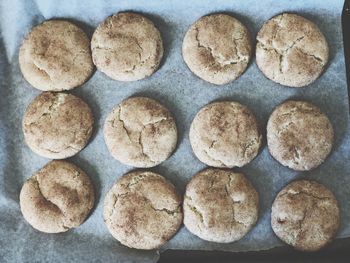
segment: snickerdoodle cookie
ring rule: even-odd
[[[181,225],[183,217],[181,206],[181,199],[173,185],[163,177],[156,173],[145,171],[135,171],[127,174],[121,177],[106,195],[104,203],[104,220],[111,234],[119,241],[128,247],[140,249],[154,249],[158,248],[169,240],[174,235]]]
[[[195,117],[191,125],[189,136],[192,148],[195,154],[200,161],[210,166],[219,167],[241,167],[248,163],[255,158],[258,153],[261,143],[261,135],[259,131],[256,119],[253,113],[245,106],[233,101],[225,101],[223,102],[216,102],[209,104],[201,109]]]
[[[243,174],[221,169],[208,168],[195,175],[187,185],[184,200],[184,223],[188,230],[204,240],[223,243],[227,243],[239,240],[248,233],[257,221],[258,217],[259,199],[258,194],[251,184]]]
[[[19,61],[20,67],[25,79],[33,86],[38,89],[45,91],[56,91],[69,90],[83,84],[90,77],[93,72],[93,64],[91,56],[90,42],[84,31],[74,24],[67,21],[57,20],[50,20],[38,25],[34,27],[26,37],[23,42],[19,52]]]
[[[301,171],[310,170],[321,164],[331,152],[334,139],[334,132],[330,121],[326,115],[317,107],[305,101],[293,101],[291,100],[283,103],[276,108],[271,115],[268,121],[267,128],[267,142],[270,153],[275,159],[283,165],[295,170]]]
[[[139,14],[128,12],[122,12],[109,17],[98,26],[92,37],[91,45],[93,61],[97,68],[111,78],[120,81],[133,81],[145,78],[153,74],[158,68],[163,55],[163,45],[161,36],[159,31],[149,19]]]
[[[25,112],[22,125],[24,134],[25,141],[32,151],[44,157],[55,159],[62,159],[70,157],[74,155],[84,148],[88,141],[92,133],[94,119],[90,108],[83,100],[73,95],[64,93],[43,92],[30,103]]]
[[[43,232],[50,233],[55,233],[64,232],[72,228],[77,227],[82,224],[90,212],[94,204],[94,200],[95,196],[93,187],[89,177],[80,168],[73,164],[66,161],[52,161],[45,166],[26,181],[23,186],[20,193],[20,205],[22,213],[27,222],[36,229]]]
[[[225,84],[236,79],[244,72],[248,65],[251,55],[251,43],[248,31],[244,25],[234,17],[224,14],[212,14],[201,18],[193,24],[187,32],[183,41],[182,51],[184,60],[192,72],[199,77],[211,83],[219,85]]]
[[[315,251],[320,249],[332,241],[336,235],[340,222],[340,213],[337,201],[332,192],[322,185],[314,181],[300,180],[291,183],[281,190],[278,194],[272,206],[271,223],[274,232],[281,240],[299,250],[310,251]]]
[[[104,135],[106,144],[112,156],[124,164],[136,167],[152,167],[157,165],[167,159],[175,149],[177,141],[177,130],[175,122],[169,111],[163,106],[155,100],[145,97],[132,97],[123,101],[117,106],[112,111],[108,116],[105,122],[104,129]]]
[[[328,45],[325,37],[315,24],[301,16],[295,14],[283,13],[272,18],[263,25],[257,36],[256,57],[257,65],[266,77],[276,82],[286,86],[295,87],[303,87],[315,81],[322,73],[328,61],[329,51]]]

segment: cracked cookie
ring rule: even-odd
[[[313,169],[320,165],[327,157],[330,153],[333,145],[334,137],[333,128],[329,119],[319,108],[305,101],[287,101],[278,106],[273,112],[270,117],[267,124],[267,142],[270,153],[275,159],[283,165],[298,171],[304,171]]]
[[[92,55],[93,61],[97,68],[111,78],[120,81],[136,81],[147,77],[153,74],[158,68],[163,55],[163,45],[160,33],[151,20],[139,14],[127,12],[122,12],[109,17],[102,23],[97,28],[93,35],[91,43]]]
[[[248,30],[240,21],[231,16],[223,14],[213,14],[201,18],[191,26],[187,32],[183,41],[182,51],[184,60],[191,71],[196,75],[206,81],[218,85],[226,84],[238,78],[247,68],[251,55],[251,43]]]
[[[169,111],[163,106],[155,100],[145,97],[132,97],[123,101],[117,106],[112,111],[108,116],[105,122],[104,129],[104,135],[106,144],[112,156],[116,159],[124,164],[136,167],[152,167],[157,165],[169,158],[176,146],[177,140],[177,130],[175,122]]]
[[[158,174],[147,171],[135,171],[122,176],[110,190],[107,194],[104,201],[104,213],[103,211],[104,220],[111,234],[124,245],[132,248],[143,249],[154,249],[158,248],[168,241],[177,231],[180,227],[182,223],[183,217],[181,205],[181,198],[176,191],[175,187],[167,180]]]
[[[91,56],[90,42],[84,31],[75,25],[67,21],[57,20],[50,20],[38,25],[34,27],[24,40],[19,52],[19,62],[20,68],[25,79],[35,88],[45,91],[56,91],[69,90],[81,85],[86,82],[93,72],[94,67]]]
[[[286,86],[295,87],[303,87],[315,81],[322,73],[328,61],[329,51],[328,45],[325,37],[316,25],[312,22],[296,14],[283,13],[272,18],[264,23],[257,36],[256,57],[256,63],[265,76],[273,81]]]
[[[54,159],[62,159],[70,157],[74,155],[84,148],[91,136],[94,122],[91,110],[87,104],[81,99],[73,95],[64,93],[43,92],[30,103],[25,112],[22,125],[25,141],[32,151],[44,157]]]
[[[258,153],[261,143],[261,137],[255,117],[251,111],[245,106],[233,101],[225,101],[223,102],[216,102],[209,104],[201,109],[195,117],[191,125],[189,135],[191,145],[194,153],[200,161],[210,166],[217,167],[226,167],[230,168],[243,166],[255,158]]]
[[[321,184],[314,181],[300,180],[291,183],[284,188],[279,192],[272,205],[271,224],[274,232],[281,240],[299,250],[308,251],[315,251],[321,249],[332,241],[336,235],[340,224],[340,213],[337,201],[331,191]]]
[[[87,217],[93,207],[95,198],[93,186],[88,176],[80,168],[73,164],[66,161],[51,161],[26,181],[23,186],[20,193],[20,205],[22,213],[25,219],[31,226],[40,231],[48,233],[55,233],[64,232],[72,228],[77,227],[82,224]]]
[[[259,205],[259,196],[255,189],[243,174],[221,169],[208,168],[195,175],[187,185],[185,194],[183,207],[184,213],[184,224],[189,231],[204,240],[221,243],[228,243],[236,241],[245,236],[257,222]]]

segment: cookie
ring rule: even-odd
[[[163,45],[160,33],[151,20],[139,14],[127,12],[122,12],[109,17],[102,23],[97,28],[93,35],[91,45],[93,61],[97,68],[99,70],[114,80],[125,81],[136,81],[147,77],[153,74],[158,68],[163,55]]]
[[[256,63],[265,76],[273,81],[286,86],[295,87],[302,87],[308,85],[316,80],[324,70],[328,61],[329,53],[328,45],[325,37],[315,24],[301,16],[295,14],[283,13],[272,18],[264,23],[257,36],[256,57]]]
[[[121,177],[106,195],[104,202],[104,209],[103,216],[108,229],[113,236],[124,245],[132,248],[143,249],[154,249],[158,248],[168,241],[177,231],[181,225],[183,217],[181,205],[181,199],[173,185],[163,177],[158,174],[147,171],[136,171],[127,174]]]
[[[74,155],[84,148],[91,136],[94,122],[91,110],[87,104],[81,99],[73,95],[64,93],[43,92],[30,103],[25,112],[22,125],[25,141],[32,151],[44,157],[54,159],[62,159],[70,157]]]
[[[235,18],[231,16],[223,14],[212,14],[201,18],[193,24],[187,32],[183,41],[182,52],[185,63],[193,73],[205,81],[218,85],[222,85],[230,82],[238,78],[247,68],[251,55],[251,43],[249,33],[245,26]]]
[[[251,184],[243,174],[221,169],[208,168],[195,175],[187,185],[185,194],[183,207],[184,213],[184,224],[189,231],[204,240],[221,243],[228,243],[236,241],[245,236],[257,222],[258,217],[259,199],[258,194]]]
[[[315,251],[321,249],[333,240],[337,233],[340,222],[340,213],[337,201],[331,191],[321,184],[314,181],[300,180],[291,183],[281,190],[274,201],[272,207],[271,222],[272,228],[275,233],[281,240],[299,250],[308,251]]]
[[[330,121],[326,115],[322,113],[320,109],[310,103],[303,101],[293,101],[291,100],[283,103],[276,108],[271,115],[268,121],[267,128],[267,142],[270,153],[275,159],[283,165],[298,171],[305,171],[313,169],[323,163],[331,151],[334,140],[334,132]]]
[[[91,55],[90,42],[84,31],[77,26],[67,21],[57,20],[50,20],[38,25],[34,27],[26,37],[23,42],[19,52],[19,62],[20,68],[25,79],[34,87],[40,90],[47,91],[56,91],[69,90],[81,85],[88,80],[92,74],[94,69]]]
[[[192,148],[195,154],[200,161],[210,166],[217,167],[226,167],[230,168],[243,166],[255,158],[258,153],[261,143],[261,137],[255,117],[251,111],[247,107],[232,101],[225,101],[212,103],[202,108],[195,117],[191,125],[189,136]]]
[[[20,193],[20,205],[22,213],[25,219],[31,226],[40,231],[48,233],[55,233],[64,232],[72,228],[79,227],[87,217],[93,207],[95,195],[93,187],[89,177],[80,168],[73,164],[66,161],[51,161],[26,181],[23,186]]]
[[[112,156],[123,164],[136,167],[152,167],[157,165],[167,159],[175,149],[177,141],[177,130],[175,122],[169,111],[159,103],[152,99],[144,97],[132,97],[123,101],[117,106],[112,111],[108,116],[105,122],[104,129],[104,136],[106,144]]]

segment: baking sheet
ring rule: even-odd
[[[314,179],[323,183],[332,190],[340,201],[342,222],[338,237],[350,237],[350,145],[348,96],[346,82],[341,27],[342,0],[325,1],[321,0],[308,1],[266,0],[227,1],[223,0],[187,1],[172,0],[162,1],[100,1],[0,0],[0,7],[0,203],[0,262],[30,262],[113,261],[117,262],[134,261],[155,262],[159,257],[158,251],[138,251],[121,246],[108,232],[102,219],[103,198],[116,179],[134,168],[123,165],[111,157],[104,143],[102,129],[105,118],[115,105],[129,96],[138,95],[148,96],[157,99],[171,110],[176,119],[179,132],[178,147],[172,157],[152,170],[160,173],[173,182],[182,194],[190,177],[205,167],[193,156],[188,137],[189,128],[193,118],[200,108],[214,100],[232,99],[247,105],[254,111],[263,130],[270,113],[276,105],[289,98],[305,99],[320,107],[330,118],[335,130],[335,143],[333,152],[323,165],[310,172],[295,172],[278,164],[269,154],[265,144],[256,159],[246,166],[237,170],[245,173],[260,193],[261,204],[259,221],[254,229],[242,240],[229,244],[220,244],[203,241],[191,234],[184,227],[161,249],[189,249],[239,251],[268,249],[282,244],[274,235],[270,226],[270,209],[273,199],[279,190],[291,180],[299,178]],[[34,154],[24,143],[21,128],[22,115],[30,101],[40,93],[24,80],[18,67],[18,48],[24,36],[32,26],[50,18],[65,18],[77,23],[91,36],[95,27],[109,15],[124,10],[141,12],[152,19],[161,32],[164,42],[165,52],[161,67],[152,77],[141,81],[124,83],[112,80],[97,71],[86,84],[71,92],[81,97],[92,107],[96,122],[94,134],[90,143],[84,150],[70,160],[84,169],[93,180],[97,193],[96,205],[91,215],[82,226],[61,234],[44,234],[33,229],[24,221],[19,208],[19,191],[24,181],[49,161]],[[273,16],[284,11],[296,12],[316,22],[326,36],[330,46],[330,62],[323,76],[306,89],[286,88],[267,80],[258,69],[254,59],[244,74],[237,80],[225,86],[215,86],[197,78],[188,70],[181,56],[181,46],[184,35],[189,26],[201,16],[214,12],[225,12],[238,18],[248,27],[254,39],[263,22]]]

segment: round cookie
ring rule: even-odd
[[[77,227],[82,224],[87,217],[94,205],[94,190],[89,177],[80,168],[73,164],[66,161],[51,161],[26,181],[23,186],[20,193],[20,205],[22,213],[25,219],[31,226],[40,231],[48,233],[55,233],[64,232],[72,228]]]
[[[158,30],[150,20],[143,16],[135,13],[123,12],[109,17],[102,23],[97,28],[92,37],[91,45],[93,61],[97,68],[111,78],[120,81],[136,81],[147,77],[153,74],[158,68],[163,55],[163,45],[161,36]]]
[[[127,174],[121,177],[106,195],[104,202],[104,220],[111,234],[124,245],[132,248],[143,249],[154,249],[158,248],[168,241],[177,231],[181,225],[183,217],[181,206],[181,199],[173,185],[163,177],[158,174],[147,171],[136,171]]]
[[[328,61],[329,51],[328,45],[325,37],[316,25],[312,22],[296,14],[283,13],[272,18],[264,23],[257,36],[256,57],[256,61],[258,66],[265,76],[273,81],[286,86],[295,87],[303,87],[315,81],[322,73]]]
[[[34,27],[24,40],[19,52],[19,64],[25,79],[35,88],[45,91],[56,91],[69,90],[81,85],[86,82],[93,72],[93,64],[91,56],[90,42],[84,31],[75,25],[67,21],[55,20],[50,20],[38,25]]]
[[[270,153],[275,159],[283,165],[295,170],[300,171],[310,170],[320,165],[324,161],[331,151],[334,139],[334,134],[332,126],[327,116],[321,112],[319,108],[305,101],[287,101],[278,106],[273,112],[268,120],[267,129],[267,142]]]
[[[187,32],[183,41],[182,51],[184,60],[193,73],[204,80],[217,85],[223,85],[236,79],[244,72],[248,65],[251,55],[251,43],[248,31],[244,25],[234,17],[223,14],[213,14],[201,18],[193,24]]]
[[[25,140],[28,146],[37,154],[47,158],[58,159],[62,159],[70,157],[74,155],[84,148],[88,141],[92,133],[93,125],[93,116],[90,108],[83,100],[73,95],[64,93],[43,92],[32,101],[27,108],[23,118],[22,126]]]
[[[255,158],[258,153],[261,143],[261,137],[255,117],[251,111],[247,107],[232,101],[212,103],[202,108],[195,117],[191,125],[189,136],[192,148],[195,154],[200,161],[210,166],[217,167],[226,167],[230,168],[243,166]]]
[[[159,103],[152,99],[144,97],[132,97],[123,101],[117,106],[112,111],[108,116],[105,122],[104,129],[104,135],[106,144],[112,156],[124,164],[136,167],[152,167],[157,165],[167,159],[175,149],[177,141],[177,130],[175,122],[169,111]]]
[[[271,224],[274,232],[281,240],[299,250],[308,251],[315,251],[320,249],[332,241],[336,235],[340,222],[340,213],[337,201],[334,195],[324,186],[314,181],[300,180],[291,183],[279,192],[272,205]]]
[[[183,204],[184,216],[184,223],[187,229],[194,234],[204,240],[221,243],[229,243],[240,239],[247,234],[257,221],[258,217],[259,197],[255,189],[243,174],[221,169],[208,168],[195,175],[191,180],[187,186]]]

